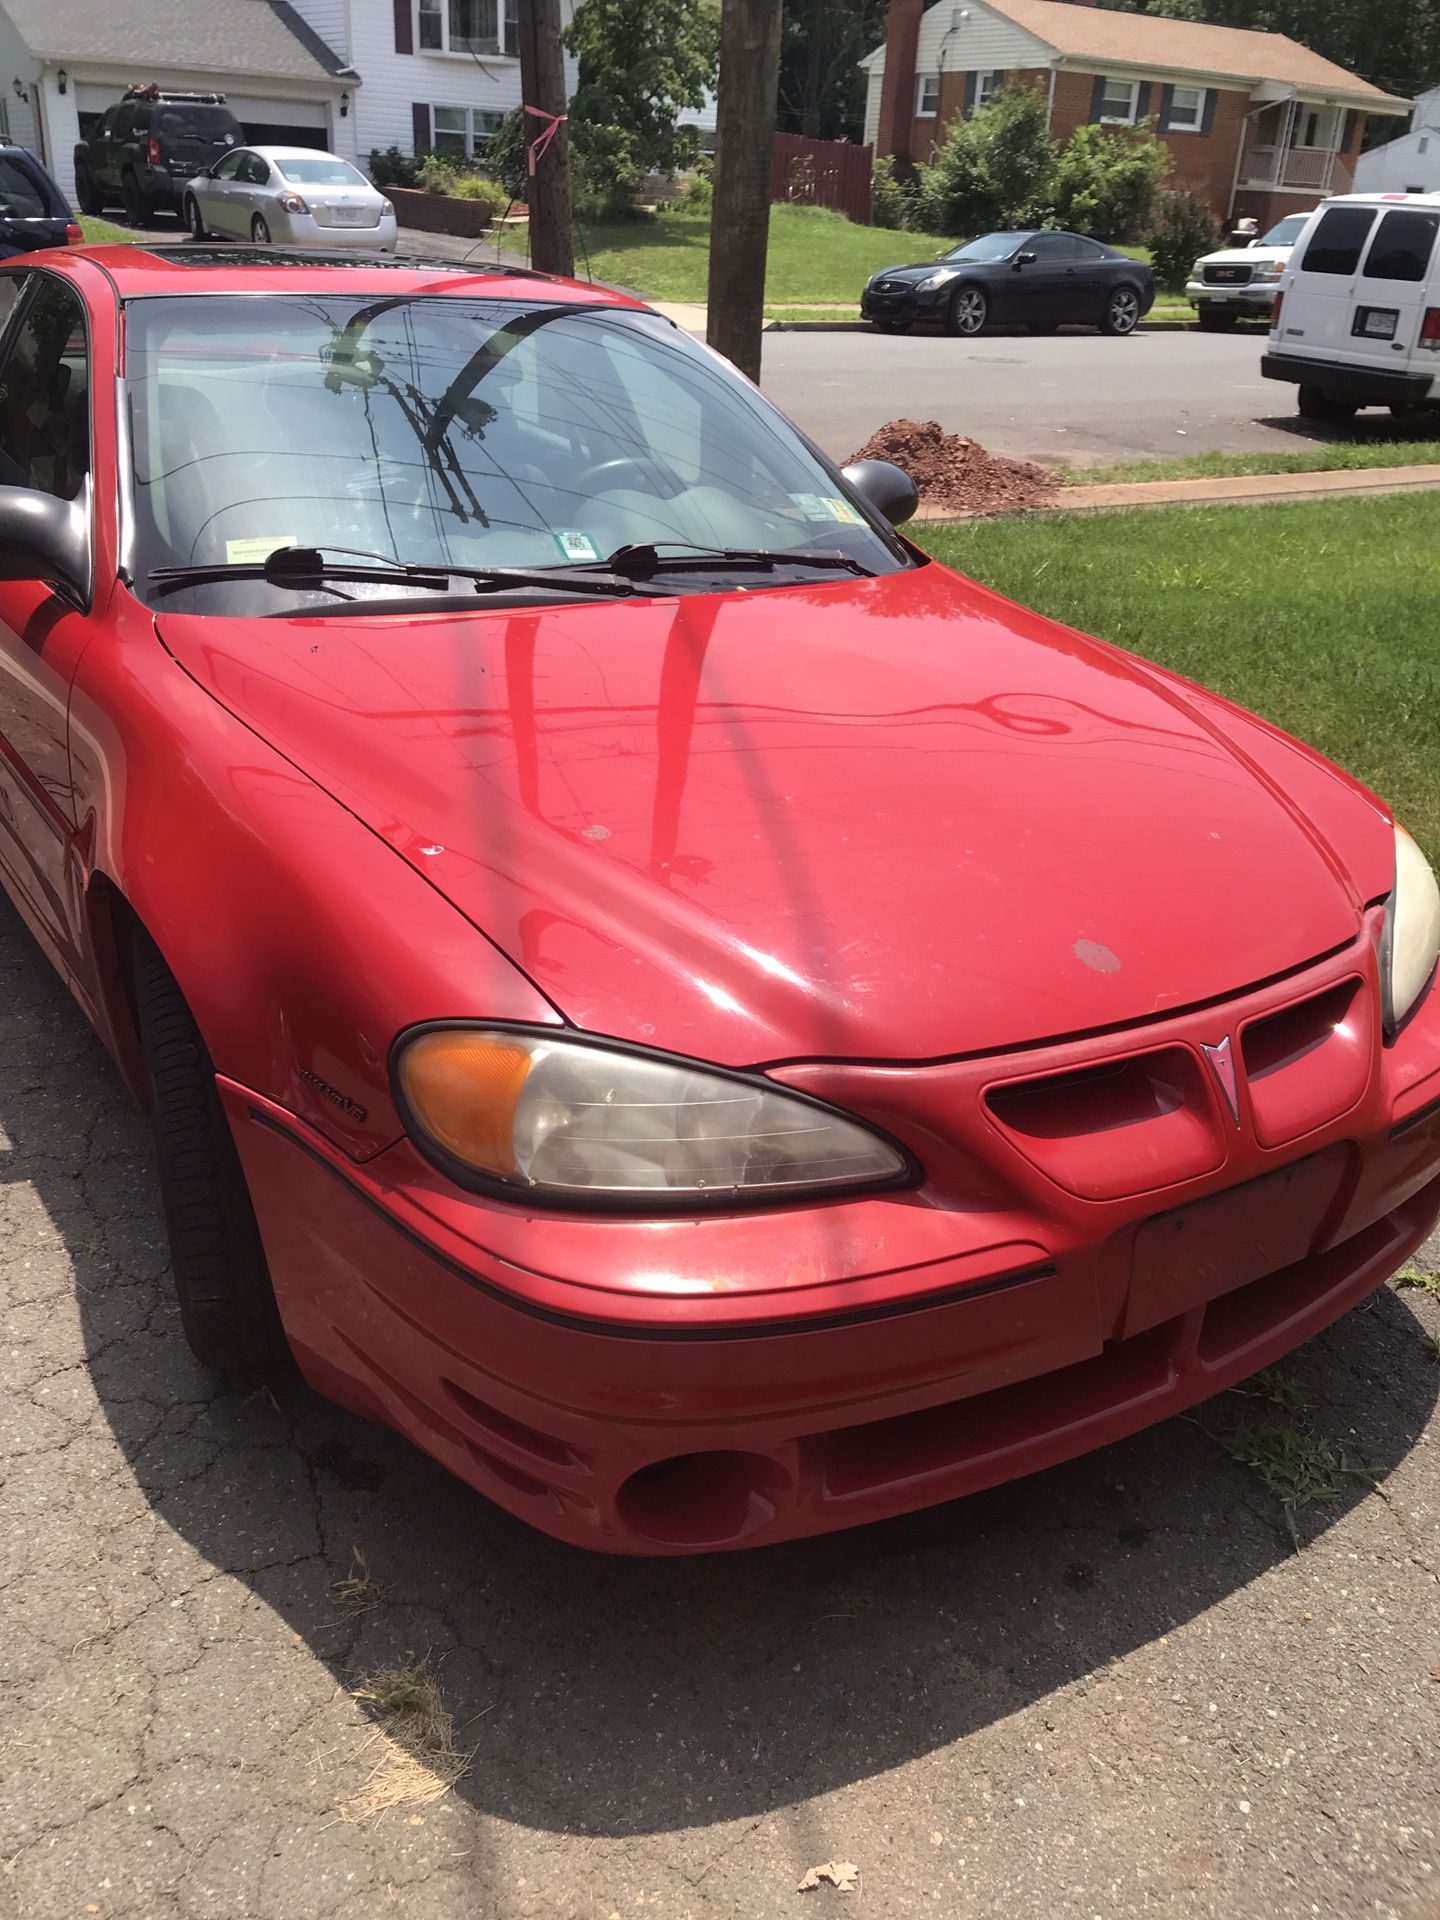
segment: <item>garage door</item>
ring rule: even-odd
[[[256,145],[290,145],[327,149],[329,144],[327,111],[324,102],[266,98],[227,91],[228,104],[243,127],[247,142]]]

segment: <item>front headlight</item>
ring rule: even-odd
[[[935,290],[943,286],[958,275],[961,269],[955,268],[945,268],[929,276],[919,284],[916,290],[920,292]]]
[[[402,1114],[415,1142],[452,1177],[512,1196],[588,1205],[622,1202],[637,1208],[682,1207],[893,1183],[912,1171],[903,1152],[862,1125],[816,1101],[773,1088],[761,1079],[693,1065],[687,1061],[598,1045],[558,1032],[451,1026],[423,1029],[401,1039],[394,1058],[393,1081]]]
[[[1425,856],[1405,830],[1397,826],[1395,830],[1395,883],[1388,901],[1381,950],[1384,1026],[1387,1037],[1392,1037],[1425,990],[1440,957],[1440,886]]]
[[[1279,262],[1263,262],[1254,268],[1252,274],[1252,281],[1257,282],[1277,281],[1284,275],[1284,264]]]
[[[1203,279],[1204,258],[1195,260],[1190,270],[1190,278],[1197,281]]]

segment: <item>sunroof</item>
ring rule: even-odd
[[[229,266],[294,268],[299,267],[370,269],[381,268],[435,273],[492,274],[508,277],[546,277],[529,268],[515,267],[492,261],[433,258],[361,251],[329,252],[318,250],[285,250],[273,247],[235,245],[222,247],[178,246],[156,254],[167,263],[185,267],[208,268]]]

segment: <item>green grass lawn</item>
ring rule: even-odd
[[[866,280],[883,266],[930,259],[953,243],[934,236],[853,225],[841,216],[778,204],[772,209],[766,292],[767,302],[805,305],[857,302]],[[576,267],[603,281],[629,288],[653,300],[704,303],[708,293],[709,215],[680,211],[662,213],[649,222],[576,227]]]
[[[138,236],[134,233],[117,227],[100,218],[80,215],[79,220],[87,244],[136,244]]]
[[[1043,515],[916,529],[917,539],[939,559],[1058,620],[1145,655],[1254,709],[1332,757],[1384,796],[1433,859],[1440,863],[1440,766],[1435,717],[1440,708],[1440,656],[1434,638],[1440,613],[1440,496],[1418,494],[1250,507],[1178,508],[1098,516]]]
[[[1406,438],[1389,423],[1376,422],[1377,438],[1312,445],[1297,451],[1281,450],[1239,454],[1213,452],[1167,459],[1137,460],[1097,466],[1066,468],[1061,476],[1067,486],[1176,480],[1297,472],[1348,471],[1440,463],[1440,440]]]

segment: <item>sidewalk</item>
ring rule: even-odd
[[[1440,463],[1389,468],[1268,474],[1154,482],[1062,487],[1045,506],[1024,511],[1084,513],[1118,511],[1182,505],[1259,504],[1302,499],[1389,494],[1440,489]],[[923,504],[914,517],[915,522],[955,521],[978,517]]]

